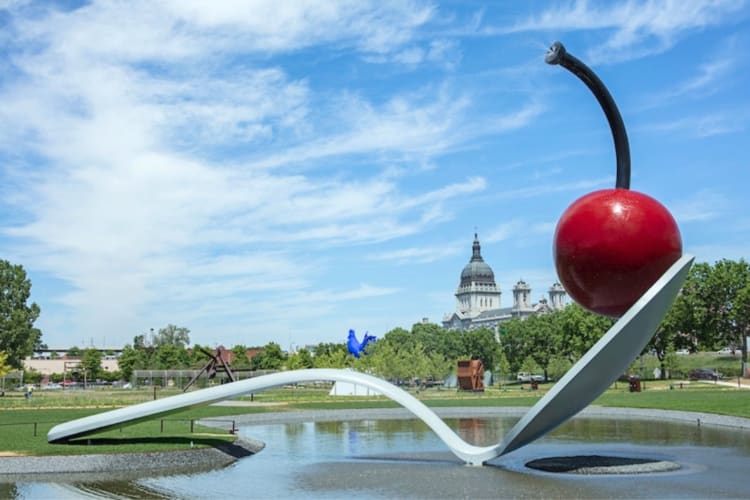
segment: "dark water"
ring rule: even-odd
[[[241,433],[268,443],[264,450],[225,469],[181,475],[92,481],[0,483],[0,498],[70,498],[93,497],[152,498],[473,498],[750,498],[750,432],[731,429],[652,421],[575,418],[547,437],[483,467],[469,467],[459,462],[424,424],[415,420],[369,420],[242,426]],[[539,458],[572,455],[600,455],[634,457],[673,461],[683,466],[679,471],[659,474],[591,476],[553,474],[534,471],[525,466],[526,462]],[[482,445],[496,443],[518,418],[463,418],[446,421],[468,441]]]

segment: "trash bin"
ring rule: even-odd
[[[532,380],[531,383],[531,390],[538,390],[538,381],[534,380]]]
[[[639,377],[635,376],[631,376],[630,378],[629,376],[629,392],[641,392],[641,381]]]

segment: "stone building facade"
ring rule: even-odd
[[[559,283],[554,283],[548,290],[549,300],[542,298],[536,303],[531,302],[532,289],[524,280],[520,280],[512,287],[513,305],[509,307],[502,307],[501,297],[502,293],[495,281],[494,272],[481,256],[481,245],[475,232],[471,259],[462,271],[459,284],[455,293],[456,299],[456,312],[444,315],[442,323],[445,328],[460,330],[482,327],[488,327],[497,331],[499,323],[514,318],[522,318],[563,308],[565,304],[566,292]]]

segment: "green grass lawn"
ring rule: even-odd
[[[690,370],[701,368],[715,369],[727,377],[735,377],[741,374],[741,356],[738,351],[734,356],[721,354],[710,352],[700,352],[692,354],[676,355],[676,366],[673,378],[683,377],[687,378]],[[635,365],[636,371],[640,371],[642,366],[644,373],[638,373],[642,376],[651,377],[654,369],[659,365],[658,359],[652,355],[643,355]]]

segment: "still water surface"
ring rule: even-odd
[[[64,482],[21,482],[14,484],[0,484],[0,498],[79,498],[83,497],[164,498],[474,498],[750,498],[750,432],[690,424],[622,419],[578,418],[570,421],[548,436],[484,467],[463,466],[422,422],[413,419],[315,422],[241,426],[242,433],[268,444],[263,451],[224,469],[198,473],[153,477]],[[525,467],[526,462],[540,458],[573,455],[609,455],[669,460],[683,465],[680,471],[660,474],[592,476],[568,475],[537,472]],[[496,443],[518,418],[462,418],[445,420],[468,441],[481,445]]]

